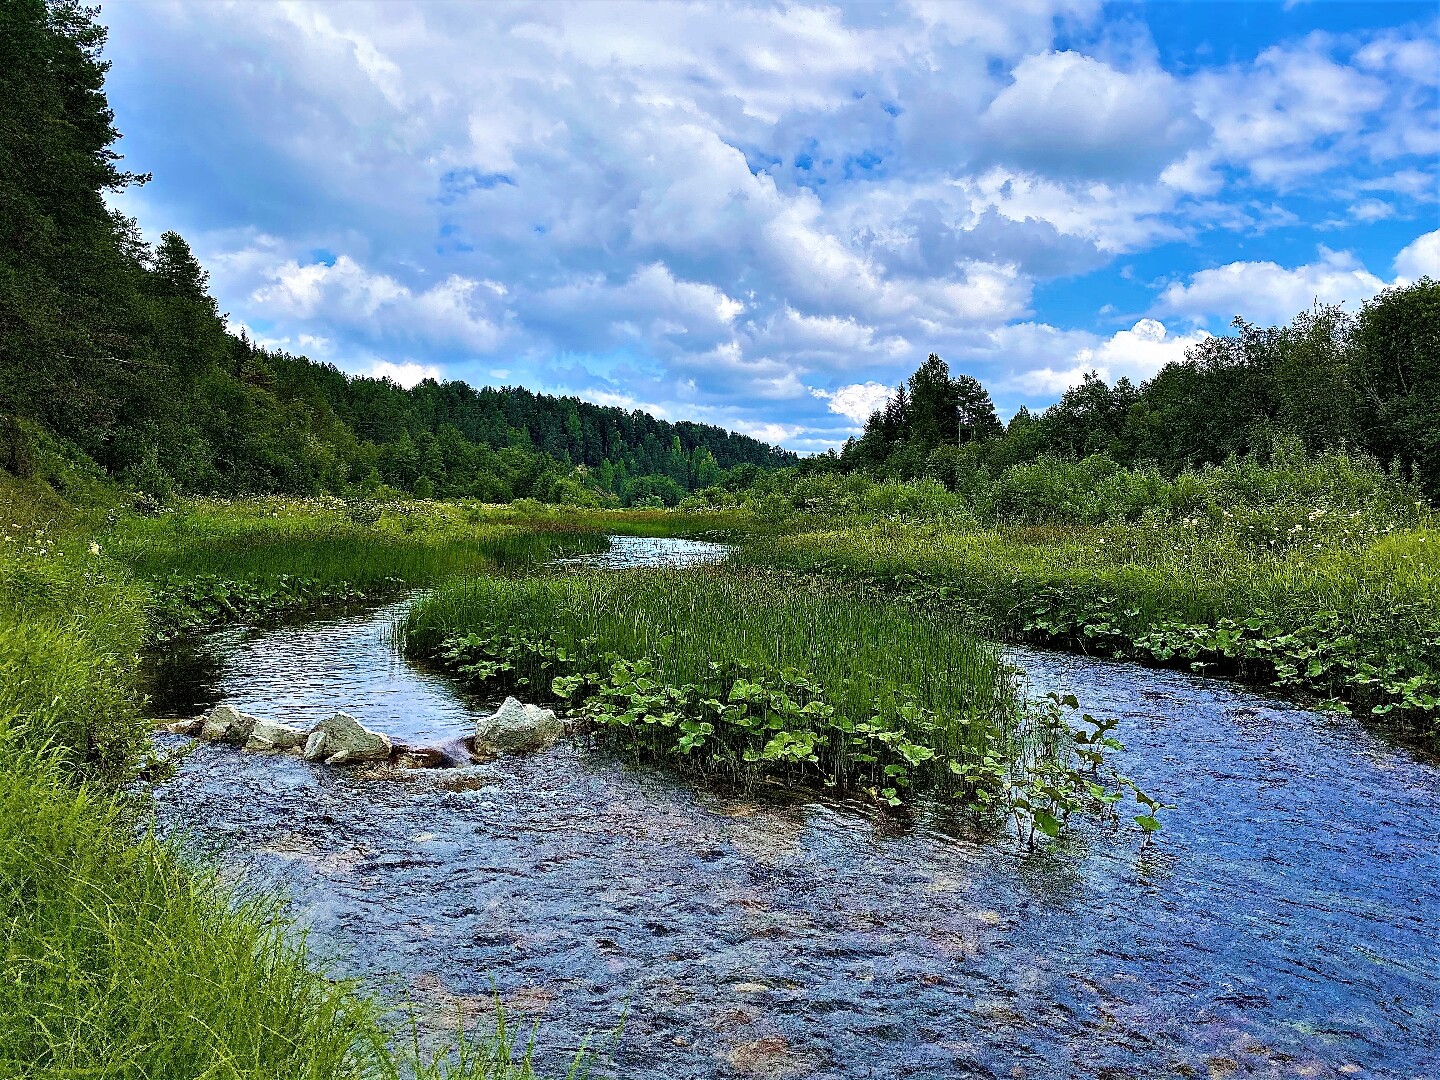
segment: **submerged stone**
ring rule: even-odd
[[[545,749],[554,743],[563,733],[563,725],[553,711],[531,704],[523,704],[513,697],[508,697],[495,714],[477,719],[474,738],[475,749],[481,753],[519,753]]]
[[[452,764],[451,757],[443,750],[433,747],[396,746],[396,764],[404,768],[419,769],[439,769]]]

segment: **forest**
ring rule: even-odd
[[[972,492],[1008,467],[1047,458],[1075,461],[1099,456],[1121,467],[1151,466],[1168,476],[1233,458],[1268,455],[1278,442],[1288,442],[1309,453],[1355,451],[1420,484],[1432,497],[1440,492],[1440,282],[1426,278],[1379,293],[1353,315],[1337,305],[1319,305],[1280,327],[1258,327],[1236,318],[1231,335],[1209,337],[1138,386],[1123,377],[1110,386],[1092,371],[1039,415],[1022,408],[1003,426],[986,389],[970,375],[952,375],[944,361],[932,354],[840,450],[803,462],[801,471],[861,472],[888,480],[934,479],[951,491]]]
[[[208,276],[183,238],[173,231],[149,245],[134,222],[109,208],[105,195],[149,179],[121,167],[114,117],[104,93],[103,29],[78,5],[27,0],[0,7],[0,95],[6,103],[0,139],[0,464],[21,475],[35,467],[35,442],[51,435],[121,480],[151,495],[271,493],[314,494],[388,488],[424,496],[471,497],[497,502],[525,496],[553,502],[674,503],[687,492],[760,467],[793,463],[794,455],[712,425],[658,420],[648,414],[531,392],[523,387],[473,389],[464,383],[427,381],[408,390],[384,379],[347,376],[332,366],[255,345],[244,331],[232,333],[208,288]]]
[[[1428,279],[1385,291],[1353,314],[1321,304],[1282,327],[1258,327],[1237,319],[1233,335],[1212,337],[1138,387],[1123,377],[1111,387],[1093,373],[1038,416],[1023,408],[1002,426],[987,389],[933,354],[840,450],[808,459],[723,429],[532,392],[428,380],[408,389],[260,345],[229,330],[198,259],[175,231],[149,245],[134,222],[108,207],[105,195],[149,178],[122,168],[114,117],[104,95],[103,30],[78,5],[6,4],[0,46],[0,91],[10,103],[0,134],[0,464],[20,475],[37,468],[37,445],[52,437],[128,485],[156,497],[189,494],[393,492],[500,502],[522,497],[574,505],[670,505],[703,488],[743,491],[763,469],[860,472],[882,479],[935,479],[953,491],[974,488],[1006,467],[1047,457],[1079,459],[1101,454],[1120,465],[1153,464],[1166,474],[1268,450],[1281,435],[1311,450],[1356,449],[1413,477],[1433,495],[1440,483],[1440,285]]]

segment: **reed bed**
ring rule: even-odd
[[[859,594],[844,587],[780,572],[712,566],[687,569],[489,577],[450,583],[413,606],[401,630],[409,654],[437,659],[466,678],[570,702],[600,740],[631,752],[680,762],[699,771],[740,776],[760,773],[867,790],[891,802],[907,787],[957,786],[950,766],[1014,738],[1024,709],[1014,678],[994,647],[979,640],[953,617]]]
[[[602,533],[581,523],[558,517],[523,518],[517,515],[498,515],[486,508],[422,502],[377,503],[353,500],[264,498],[248,500],[192,500],[159,517],[125,516],[107,540],[110,553],[146,577],[257,579],[281,574],[324,581],[345,581],[362,588],[398,578],[418,583],[495,566],[522,566],[561,555],[603,550],[607,544]]]
[[[1392,717],[1425,728],[1440,728],[1440,531],[1426,518],[1404,526],[1348,521],[1332,525],[1315,518],[1264,529],[1202,520],[1098,525],[983,527],[941,521],[906,525],[878,522],[806,529],[766,536],[747,548],[745,557],[757,564],[825,574],[967,613],[996,636],[1251,679],[1305,699]]]
[[[378,503],[352,500],[263,498],[247,500],[196,500],[182,503],[157,516],[125,515],[104,537],[105,552],[147,583],[154,597],[150,620],[152,639],[162,640],[227,622],[332,606],[468,573],[533,565],[557,557],[605,550],[606,536],[565,519],[527,520],[515,516],[497,517],[492,508],[428,502]]]

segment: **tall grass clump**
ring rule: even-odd
[[[905,788],[954,784],[951,766],[1012,738],[1022,709],[1014,678],[994,648],[976,639],[954,620],[781,573],[740,573],[722,566],[690,569],[485,578],[449,584],[413,606],[403,629],[406,649],[414,655],[436,658],[472,681],[525,690],[572,704],[599,740],[629,751],[681,761],[700,771],[729,775],[767,774],[865,790],[891,801]]]
[[[1399,512],[1330,514],[1322,507],[1286,516],[1219,504],[1195,517],[1102,525],[960,526],[944,521],[906,525],[854,522],[771,535],[748,548],[747,559],[809,573],[820,573],[974,614],[997,636],[1261,682],[1285,693],[1432,728],[1440,721],[1440,532],[1428,510],[1410,504]]]
[[[333,1077],[366,1075],[384,1047],[370,1007],[347,988],[317,977],[302,950],[288,941],[271,900],[235,903],[214,876],[181,863],[173,849],[148,836],[135,837],[136,819],[124,801],[64,783],[43,762],[11,756],[0,780],[0,931],[4,939],[4,978],[0,980],[0,1074],[40,1077],[111,1076]]]

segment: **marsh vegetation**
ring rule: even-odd
[[[964,620],[800,574],[720,566],[681,570],[480,578],[444,586],[412,607],[402,630],[410,654],[437,661],[473,686],[523,693],[562,704],[591,742],[710,777],[808,784],[863,795],[893,807],[928,792],[1014,823],[1018,835],[1033,846],[1038,832],[1054,837],[1076,811],[1109,812],[1122,797],[1132,794],[1143,812],[1134,816],[1147,833],[1158,827],[1156,800],[1105,766],[1108,752],[1120,747],[1104,722],[1079,713],[1072,729],[1063,718],[1079,706],[1074,699],[1027,700],[1019,673],[1004,663],[996,647],[977,638]]]

